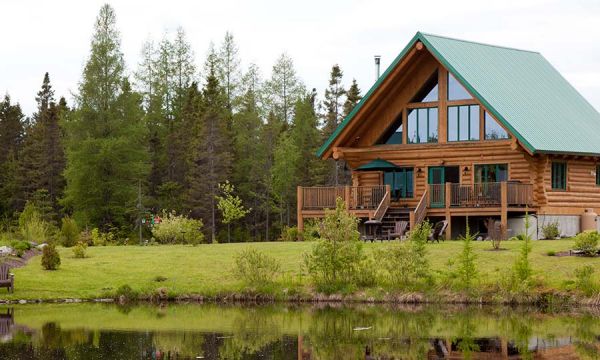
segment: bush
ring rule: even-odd
[[[560,231],[559,229],[558,222],[551,222],[542,227],[542,232],[545,240],[546,239],[555,239],[559,237],[560,235]]]
[[[529,257],[531,250],[529,231],[530,226],[528,214],[525,219],[525,230],[522,236],[524,242],[521,248],[521,252],[514,265],[511,280],[511,290],[519,292],[525,291],[530,287],[532,282],[531,279],[533,271],[531,265]]]
[[[297,241],[299,237],[300,234],[297,227],[295,226],[290,227],[288,226],[284,226],[281,233],[280,238],[277,240],[287,242],[293,241]]]
[[[586,231],[579,234],[575,237],[575,242],[574,249],[583,252],[587,256],[593,256],[597,254],[598,250],[598,243],[600,239],[600,234],[596,231]]]
[[[201,220],[188,218],[182,215],[177,215],[173,212],[169,213],[163,212],[162,222],[153,226],[152,233],[153,237],[160,243],[165,244],[198,244],[204,241],[204,235],[202,231],[203,224]]]
[[[118,298],[121,303],[136,300],[138,297],[138,292],[132,289],[128,284],[124,284],[119,287],[116,291],[116,298]]]
[[[43,247],[42,261],[41,260],[43,268],[47,270],[57,270],[61,263],[60,256],[54,245],[48,244]]]
[[[105,246],[114,243],[114,234],[111,232],[102,233],[98,228],[93,228],[90,234],[91,240],[94,246]]]
[[[556,252],[552,250],[548,250],[550,251],[547,251],[547,256],[556,256]]]
[[[83,242],[79,241],[73,248],[72,250],[75,257],[76,258],[85,258],[86,256],[87,244]]]
[[[235,256],[235,263],[233,272],[238,279],[251,286],[263,286],[272,282],[278,274],[281,267],[279,262],[275,259],[255,249],[249,248],[242,251]]]
[[[485,225],[488,231],[488,237],[492,243],[493,249],[498,250],[500,249],[501,243],[506,237],[506,232],[502,224],[497,224],[497,220],[492,218],[488,218],[485,223]]]
[[[312,248],[311,252],[305,254],[304,265],[315,284],[322,290],[327,292],[337,290],[345,286],[356,283],[363,263],[366,259],[363,250],[363,245],[359,238],[358,221],[354,216],[347,212],[343,201],[338,197],[335,210],[326,210],[325,218],[321,220],[320,229],[321,238]]]
[[[75,220],[69,217],[64,217],[61,222],[61,237],[63,246],[68,247],[74,246],[77,242],[79,238],[79,228]]]
[[[474,282],[476,282],[478,278],[478,270],[475,262],[476,258],[473,248],[472,243],[476,238],[476,234],[471,234],[468,224],[468,217],[467,219],[466,235],[462,238],[463,242],[463,249],[458,259],[457,276],[458,284],[457,282],[457,287],[463,289],[468,290],[472,289]],[[498,248],[495,245],[494,249]],[[499,241],[498,243],[498,247],[499,249]],[[501,238],[502,236],[497,237]]]
[[[592,278],[594,272],[594,268],[589,265],[585,265],[585,266],[575,269],[575,278],[576,276],[575,284],[575,288],[583,293],[588,296],[595,294],[598,290],[598,286],[594,282]]]
[[[19,240],[11,242],[11,246],[15,252],[18,257],[22,257],[25,251],[30,250],[31,248],[31,244],[25,241],[17,241]]]
[[[25,241],[31,242],[42,243],[48,240],[49,227],[47,223],[43,221],[39,214],[36,212],[34,212],[23,221],[22,222],[20,218],[20,229],[21,235]]]

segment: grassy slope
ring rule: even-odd
[[[139,291],[148,292],[160,287],[166,287],[171,294],[197,294],[212,295],[218,293],[241,291],[242,287],[231,274],[234,255],[246,246],[254,247],[280,260],[287,282],[306,282],[306,278],[300,278],[302,254],[310,249],[311,243],[296,242],[292,243],[256,243],[201,245],[196,247],[179,245],[175,246],[128,247],[88,247],[88,259],[74,259],[71,249],[60,249],[62,264],[58,271],[43,271],[40,264],[41,256],[33,258],[27,266],[14,270],[16,277],[16,291],[12,296],[0,289],[0,299],[92,298],[101,296],[105,293],[112,292],[120,286],[126,284]],[[572,248],[572,240],[555,241],[533,241],[532,262],[536,275],[542,277],[549,286],[558,287],[564,280],[572,279],[574,269],[585,264],[600,265],[600,258],[564,257],[560,258],[545,256],[548,250],[560,251]],[[478,242],[474,244],[479,269],[485,282],[495,282],[499,275],[499,271],[512,267],[522,242],[503,242],[504,251],[490,251],[492,245],[488,242]],[[461,251],[462,242],[453,241],[428,245],[429,256],[433,269],[442,271],[446,269],[448,260],[455,257]],[[389,245],[378,243],[366,245],[367,251]],[[163,276],[168,279],[162,283],[153,280],[156,276]],[[596,272],[596,280],[600,280],[600,272]]]

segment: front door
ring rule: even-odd
[[[445,169],[442,165],[438,167],[429,167],[428,180],[430,195],[430,207],[435,208],[441,208],[445,207]]]

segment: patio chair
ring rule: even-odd
[[[443,241],[442,235],[445,231],[447,229],[448,223],[445,219],[436,223],[433,228],[431,233],[428,238],[429,239],[427,240],[432,242],[437,240],[438,244],[441,237]]]
[[[9,265],[5,264],[0,264],[0,287],[6,287],[11,294],[14,290],[14,276],[11,272],[10,274],[10,269]]]
[[[387,239],[391,240],[395,238],[404,239],[409,223],[410,222],[404,221],[396,221],[395,224],[394,230],[388,230]]]

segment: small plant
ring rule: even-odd
[[[115,241],[114,238],[115,238],[113,233],[111,232],[102,233],[98,228],[93,228],[90,234],[91,240],[94,246],[104,246],[109,245]]]
[[[204,238],[202,231],[203,224],[201,220],[188,218],[182,215],[178,215],[174,212],[163,212],[163,217],[161,222],[153,227],[152,234],[156,241],[163,244],[192,244],[194,245],[203,242]]]
[[[556,256],[556,252],[552,250],[548,250],[550,251],[547,251],[547,256]]]
[[[590,296],[594,294],[598,291],[598,286],[594,282],[592,278],[594,272],[594,268],[589,265],[585,265],[585,266],[575,269],[575,288],[582,292],[587,296]]]
[[[43,248],[42,258],[41,262],[44,269],[49,270],[57,270],[61,263],[60,256],[54,245],[50,244],[45,245]]]
[[[136,300],[138,297],[138,292],[132,289],[128,284],[124,284],[119,287],[116,291],[116,298],[118,298],[119,302],[124,303],[130,301]]]
[[[18,257],[22,257],[25,252],[26,251],[30,249],[31,249],[31,244],[25,241],[13,241],[11,245],[15,252]]]
[[[596,231],[586,231],[579,234],[575,237],[575,244],[574,246],[575,250],[581,251],[584,255],[589,256],[595,256],[598,251],[598,245],[600,238],[600,234]]]
[[[158,282],[163,282],[167,280],[167,277],[166,277],[159,275],[155,277],[154,277],[153,281]]]
[[[490,238],[494,250],[499,250],[502,242],[506,237],[506,232],[503,225],[492,218],[486,219],[485,225],[488,231],[488,237]]]
[[[526,215],[525,222],[525,229],[524,234],[522,234],[524,243],[521,247],[521,252],[513,267],[512,282],[512,290],[527,290],[531,284],[531,279],[533,271],[531,267],[529,256],[531,249],[529,230],[530,226],[528,214]]]
[[[263,286],[273,281],[279,272],[281,267],[279,262],[275,259],[255,249],[249,248],[237,254],[235,258],[235,263],[233,271],[237,278],[241,280],[245,283],[252,286]]]
[[[475,281],[477,281],[478,275],[478,270],[475,262],[476,256],[474,252],[472,243],[476,238],[477,234],[471,234],[467,217],[466,235],[460,240],[463,240],[463,249],[458,259],[457,275],[458,287],[467,290],[471,290]]]
[[[19,229],[22,237],[25,241],[41,243],[48,241],[49,226],[42,218],[38,210],[32,203],[28,202],[23,211],[19,217]]]
[[[75,220],[69,217],[64,217],[61,221],[61,235],[63,246],[68,247],[75,246],[79,238],[79,228]]]
[[[279,240],[280,241],[288,242],[293,241],[297,241],[298,239],[300,234],[297,227],[295,226],[290,227],[286,226],[284,226],[281,233]]]
[[[81,241],[79,241],[73,248],[72,250],[75,258],[85,258],[86,256],[87,244]]]
[[[559,225],[558,222],[551,222],[542,227],[542,232],[545,240],[546,239],[555,239],[559,237],[560,235]]]

